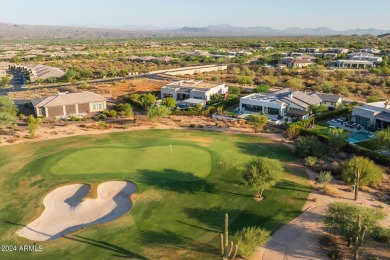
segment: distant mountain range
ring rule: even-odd
[[[9,39],[51,39],[56,38],[60,39],[67,38],[123,38],[146,37],[179,36],[306,36],[324,36],[335,35],[339,36],[344,35],[358,35],[369,36],[388,35],[390,30],[381,30],[372,28],[366,29],[353,29],[341,31],[331,29],[327,27],[311,28],[303,28],[293,27],[286,29],[276,29],[269,27],[262,26],[248,27],[240,27],[227,24],[215,25],[211,25],[203,27],[162,28],[150,26],[139,26],[129,25],[115,26],[99,25],[77,26],[61,26],[10,24],[4,23],[0,23],[0,40]]]

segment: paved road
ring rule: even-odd
[[[0,89],[0,94],[14,91],[19,91],[23,90],[22,87],[24,84],[24,76],[20,73],[11,71],[7,71],[7,73],[12,74],[13,77],[10,82],[11,88],[7,89]]]

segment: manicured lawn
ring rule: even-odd
[[[267,199],[259,203],[253,199],[253,192],[241,184],[240,168],[249,160],[257,156],[265,156],[278,159],[285,163],[296,161],[295,157],[288,148],[254,136],[225,134],[202,131],[149,130],[94,136],[81,136],[27,144],[0,147],[0,189],[2,193],[0,204],[0,239],[2,245],[32,245],[31,241],[17,236],[15,232],[35,218],[43,211],[42,198],[52,189],[67,183],[81,182],[94,184],[107,180],[132,180],[137,186],[136,194],[132,198],[134,204],[132,209],[122,217],[112,222],[85,228],[53,241],[36,243],[44,247],[44,252],[1,252],[1,259],[58,259],[108,259],[119,258],[142,259],[217,259],[219,255],[219,234],[223,228],[224,212],[229,213],[230,227],[231,234],[246,226],[258,226],[269,229],[273,232],[292,219],[299,215],[311,189],[306,175],[301,169],[286,166],[282,181],[275,187],[265,193]],[[169,145],[173,147],[171,156]]]

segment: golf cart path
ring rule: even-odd
[[[258,247],[249,260],[282,260],[313,259],[328,259],[324,253],[319,247],[318,241],[324,233],[323,229],[324,225],[323,223],[326,213],[328,204],[334,202],[345,202],[354,203],[352,192],[345,191],[346,186],[339,181],[333,181],[328,187],[336,189],[339,193],[338,198],[329,196],[321,193],[315,188],[317,185],[315,179],[318,174],[307,168],[296,163],[291,163],[295,166],[304,168],[309,176],[314,188],[310,194],[303,208],[304,213],[302,214],[285,225],[272,235],[271,240],[263,247]],[[390,208],[387,204],[377,201],[371,193],[360,192],[357,204],[367,207],[373,207],[382,206],[387,215],[386,219],[381,222],[382,225],[390,227]]]

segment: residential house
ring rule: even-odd
[[[360,60],[371,61],[375,63],[376,64],[378,64],[382,62],[382,57],[378,56],[374,56],[373,54],[365,52],[358,52],[356,53],[352,53],[348,54],[349,59],[354,60]]]
[[[62,77],[65,73],[65,72],[58,68],[53,67],[40,64],[30,64],[26,65],[15,65],[11,68],[22,70],[21,71],[27,72],[29,74],[30,80],[31,83],[35,82],[39,80],[45,80],[51,78],[58,78]]]
[[[361,52],[365,52],[375,54],[380,54],[381,52],[381,50],[374,47],[372,47],[366,46],[368,47],[363,47],[365,48],[358,50]]]
[[[319,53],[320,51],[320,49],[318,48],[308,48],[307,47],[306,52],[311,53]]]
[[[193,106],[200,103],[200,104],[204,105],[210,100],[210,96],[214,94],[226,94],[228,91],[228,87],[223,83],[206,82],[202,81],[190,80],[180,80],[182,81],[173,82],[166,85],[161,88],[161,98],[172,97],[181,104],[185,104],[187,106]]]
[[[129,61],[147,62],[156,61],[161,61],[165,63],[167,63],[173,60],[174,60],[174,58],[167,56],[158,57],[152,56],[136,56],[132,55],[125,58]]]
[[[347,60],[341,59],[343,60],[337,60],[337,61],[333,63],[333,66],[340,68],[347,68],[358,69],[375,67],[375,63],[373,61],[359,60]]]
[[[314,62],[315,58],[316,57],[303,55],[303,56],[290,57],[286,57],[280,60],[279,63],[282,64],[286,65],[289,68],[301,68],[307,66],[313,65],[316,63]]]
[[[269,93],[263,94],[256,93],[240,98],[240,111],[245,114],[248,113],[261,113],[269,115],[276,115],[280,117],[288,116],[293,118],[293,120],[300,120],[307,119],[310,115],[311,111],[310,106],[324,104],[330,109],[334,108],[338,104],[342,102],[340,96],[316,93],[308,94],[301,91],[292,91],[289,87],[281,90]],[[337,96],[340,100],[336,99]],[[335,102],[330,102],[331,100]]]
[[[348,53],[349,50],[344,48],[328,48],[327,51],[327,53],[338,53],[336,54]]]
[[[381,102],[367,103],[360,106],[352,108],[352,119],[355,123],[359,124],[367,129],[384,129],[390,127],[390,105],[389,101],[379,101]]]
[[[86,114],[92,112],[96,112],[103,111],[106,107],[106,98],[100,95],[90,92],[81,92],[77,93],[64,93],[35,100],[31,101],[34,111],[37,116],[44,117],[63,117],[75,115],[81,115]]]
[[[342,99],[341,97],[337,95],[327,94],[316,92],[317,93],[312,93],[311,96],[316,96],[323,101],[320,103],[327,106],[329,110],[334,110],[342,103]]]

